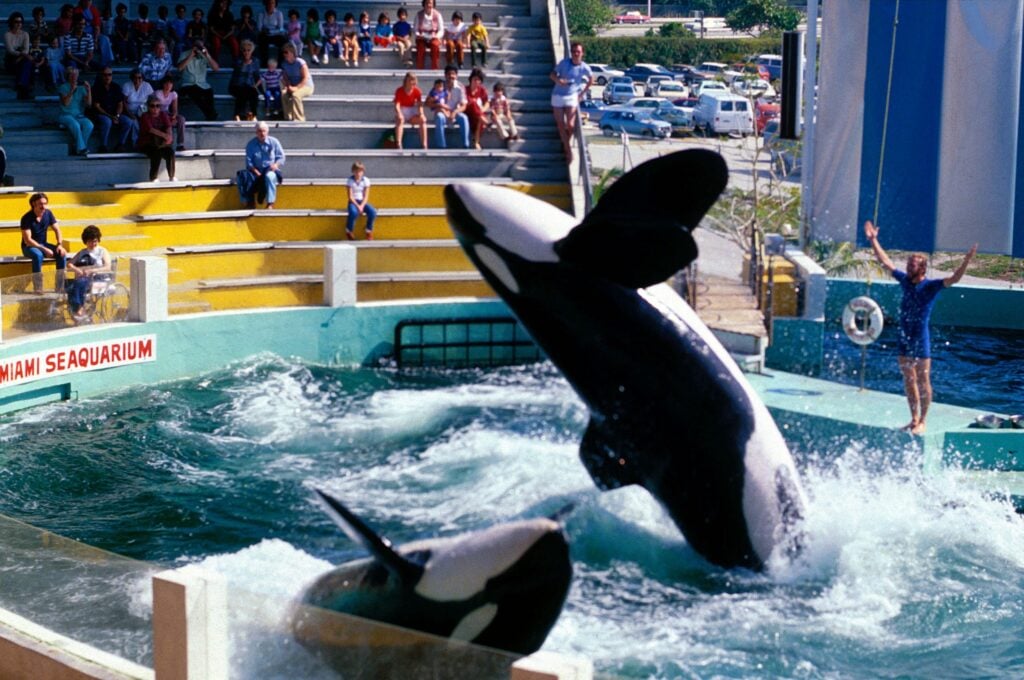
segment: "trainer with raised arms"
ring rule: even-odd
[[[923,434],[926,429],[926,417],[932,398],[930,375],[931,362],[929,324],[930,315],[936,299],[940,292],[960,281],[977,250],[977,244],[973,245],[953,274],[943,279],[929,279],[925,277],[928,264],[927,257],[919,253],[911,254],[908,258],[905,272],[897,268],[878,241],[879,229],[869,220],[864,224],[865,235],[872,247],[876,259],[899,282],[902,292],[899,316],[898,358],[912,419],[903,429],[915,434]]]

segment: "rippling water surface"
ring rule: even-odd
[[[577,507],[566,523],[576,572],[568,603],[544,648],[592,658],[600,673],[632,677],[711,677],[1020,676],[1024,671],[1024,524],[1008,504],[958,487],[950,476],[923,476],[915,469],[878,463],[898,454],[852,446],[836,459],[816,456],[813,442],[793,442],[808,495],[806,555],[796,564],[778,562],[765,574],[715,568],[691,551],[661,509],[641,488],[598,493],[575,454],[587,413],[566,382],[548,365],[490,371],[400,373],[312,366],[267,355],[197,379],[117,392],[103,399],[49,406],[0,419],[0,512],[126,556],[172,566],[193,562],[224,574],[231,584],[275,598],[290,598],[330,564],[362,555],[311,501],[311,486],[329,489],[395,542],[472,530],[513,519],[551,513],[572,500]],[[129,620],[106,632],[61,611],[62,625],[144,663],[150,660],[145,579],[113,583]],[[323,673],[292,645],[249,643],[231,638],[242,677],[312,677]],[[91,588],[69,576],[52,587],[78,593]],[[261,616],[282,617],[284,609],[267,606]]]

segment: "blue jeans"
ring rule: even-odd
[[[434,132],[436,148],[447,148],[447,143],[445,137],[445,129],[449,119],[444,112],[439,112],[435,114],[435,130]],[[459,129],[463,148],[469,148],[469,120],[466,114],[461,112],[453,114],[456,123]]]
[[[267,205],[275,204],[276,200],[277,188],[280,181],[278,172],[263,168],[260,176],[255,178],[252,202],[259,202],[262,195],[265,191],[265,201]]]
[[[33,289],[37,292],[43,290],[42,264],[45,256],[42,250],[36,247],[27,247],[22,244],[22,250],[23,254],[31,259]],[[44,243],[45,247],[53,251],[57,270],[58,270],[57,283],[57,290],[60,291],[63,287],[63,278],[66,262],[66,257],[57,253],[57,246],[49,243]]]
[[[87,149],[88,143],[88,139],[94,128],[93,122],[85,116],[73,116],[69,114],[63,114],[58,117],[58,122],[66,128],[74,143],[76,152],[81,152]]]
[[[360,213],[358,209],[354,203],[348,202],[348,214],[346,228],[347,233],[352,233],[354,229],[356,221]],[[366,234],[372,233],[377,212],[371,204],[367,203],[364,207],[363,214],[365,214],[367,219],[366,224]]]
[[[126,147],[129,145],[129,140],[134,136],[137,140],[138,131],[133,132],[133,128],[137,127],[137,122],[129,117],[121,115],[117,124],[117,146]],[[99,142],[102,147],[109,148],[109,141],[111,130],[115,127],[113,121],[110,117],[102,115],[98,115],[96,119],[96,128],[98,132]]]

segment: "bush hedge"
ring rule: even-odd
[[[765,53],[778,54],[781,50],[781,37],[745,39],[701,39],[691,36],[681,37],[620,37],[616,38],[594,37],[573,37],[585,47],[585,61],[612,65],[621,68],[628,67],[638,62],[648,62],[666,65],[683,63],[697,65],[705,61],[714,61],[731,63],[742,60],[746,57]]]

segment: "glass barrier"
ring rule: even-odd
[[[39,274],[28,274],[0,279],[0,302],[3,320],[3,337],[7,339],[82,325],[127,321],[130,295],[130,273],[127,260],[121,260],[121,267],[115,259],[115,271],[105,275],[96,275],[77,284],[75,275],[58,271],[50,264]],[[75,291],[77,285],[84,302],[75,313],[69,301],[69,294]]]
[[[8,517],[0,516],[0,607],[43,627],[100,650],[148,667],[152,667],[151,594],[151,576],[161,570],[156,566],[112,554],[31,526]]]

